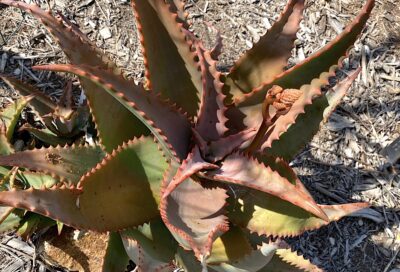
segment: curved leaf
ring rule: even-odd
[[[323,270],[314,265],[308,260],[303,258],[303,256],[299,255],[295,252],[293,252],[289,249],[278,249],[275,256],[274,256],[269,264],[259,271],[262,272],[318,272],[322,272]]]
[[[374,0],[368,0],[361,12],[347,28],[336,38],[320,50],[295,66],[279,75],[275,78],[264,83],[247,94],[239,95],[234,98],[234,102],[237,107],[246,114],[247,118],[245,121],[246,125],[260,124],[262,117],[261,105],[269,89],[274,85],[280,86],[284,89],[299,89],[303,84],[308,84],[314,79],[319,77],[322,72],[326,72],[339,62],[341,63],[343,56],[347,54],[348,50],[354,43],[361,32],[371,12],[375,2]],[[247,115],[251,113],[251,116]]]
[[[216,61],[212,59],[211,52],[205,50],[200,42],[196,41],[195,45],[197,49],[202,75],[202,94],[201,103],[196,124],[196,129],[205,141],[215,141],[222,137],[228,129],[225,125],[228,119],[224,116],[227,109],[223,102],[225,97],[222,93],[223,84],[220,80],[221,74],[217,69],[216,65]]]
[[[99,90],[99,86],[84,78],[80,78],[81,83],[87,97],[89,106],[94,117],[100,140],[106,151],[109,152],[123,143],[135,137],[148,134],[148,130],[141,121],[136,118],[123,106],[119,102],[112,99],[109,93]],[[90,44],[81,32],[70,26],[66,27],[62,24],[62,19],[57,19],[52,16],[51,12],[46,12],[35,5],[28,4],[21,1],[5,0],[0,0],[0,3],[22,9],[36,17],[41,23],[45,25],[67,56],[72,64],[80,65],[84,64],[105,69],[110,68],[114,71],[119,74],[113,63],[98,50]],[[105,101],[107,104],[107,111],[104,110]]]
[[[146,91],[140,86],[136,85],[133,81],[128,81],[110,72],[105,70],[87,66],[57,65],[49,65],[45,66],[34,67],[35,69],[44,70],[48,70],[73,73],[86,78],[97,84],[111,95],[122,104],[144,123],[157,139],[161,145],[166,155],[171,158],[185,159],[188,153],[189,143],[191,132],[191,125],[186,116],[176,110],[172,109],[169,105],[164,103],[156,96],[152,92]]]
[[[124,237],[126,238],[123,240],[126,251],[131,259],[134,261],[138,268],[138,271],[149,271],[170,272],[174,272],[174,266],[170,263],[166,263],[154,258],[135,240],[128,237]]]
[[[20,224],[23,213],[21,210],[16,210],[12,207],[8,207],[0,206],[0,234],[10,232],[16,229],[19,225]]]
[[[299,235],[308,230],[318,229],[322,226],[326,225],[330,222],[335,221],[356,211],[361,210],[369,206],[367,203],[355,203],[339,205],[318,205],[328,217],[328,221],[323,220],[304,210],[295,205],[268,194],[252,190],[239,196],[238,199],[229,199],[232,203],[229,207],[229,211],[228,215],[231,221],[236,224],[246,228],[261,235],[264,234],[273,236],[284,237]]]
[[[3,124],[1,125],[5,126],[5,135],[8,141],[9,142],[10,142],[14,133],[14,130],[19,118],[22,111],[33,97],[34,96],[28,96],[26,97],[22,97],[18,99],[4,108],[0,113],[0,117]]]
[[[147,80],[146,87],[160,93],[162,97],[175,103],[191,116],[196,116],[198,109],[199,95],[202,91],[201,86],[201,74],[198,69],[199,65],[196,61],[196,53],[192,51],[190,42],[183,31],[182,23],[172,7],[164,1],[154,0],[136,0],[131,2],[134,9],[141,40],[146,69],[145,75]],[[162,44],[162,50],[159,49]]]
[[[189,178],[182,182],[171,194],[163,196],[160,206],[161,215],[164,222],[172,234],[182,247],[193,250],[196,256],[203,264],[211,251],[213,241],[229,229],[224,212],[225,200],[227,196],[225,189],[215,188],[206,188],[191,178]],[[177,168],[173,168],[164,180],[164,189],[176,172]]]
[[[301,89],[303,90],[303,94],[293,105],[287,114],[278,118],[274,126],[267,134],[264,138],[264,142],[261,148],[268,155],[281,157],[289,161],[306,145],[318,131],[322,120],[327,118],[337,105],[341,99],[350,87],[352,83],[357,76],[360,70],[359,69],[354,72],[346,79],[338,83],[336,87],[325,95],[316,98],[311,102],[312,98],[320,94],[320,88],[324,83],[320,81],[325,77],[327,83],[328,76],[321,76],[319,80],[313,80],[312,85],[304,85]]]
[[[244,156],[238,153],[234,153],[226,158],[219,169],[214,171],[207,171],[206,176],[214,180],[230,183],[254,189],[276,196],[284,200],[292,203],[324,220],[328,221],[327,216],[309,195],[305,193],[287,180],[274,171],[252,158]]]
[[[17,174],[17,178],[23,182],[25,184],[29,185],[29,187],[32,187],[36,189],[40,189],[44,187],[46,188],[50,188],[57,184],[59,181],[52,177],[48,175],[42,174],[44,173],[34,172],[24,171],[22,172],[18,172]]]
[[[156,143],[150,138],[143,138],[134,140],[124,145],[105,158],[97,167],[83,177],[77,188],[73,186],[69,187],[58,185],[49,189],[45,188],[39,190],[32,188],[21,191],[12,191],[0,192],[0,205],[6,205],[21,208],[47,216],[79,229],[87,229],[101,232],[110,231],[116,231],[141,225],[160,215],[157,206],[160,195],[160,185],[164,171],[167,165]],[[130,216],[125,216],[128,211]]]
[[[277,246],[273,244],[264,244],[258,249],[252,251],[249,255],[245,256],[241,259],[232,263],[223,263],[218,266],[210,266],[215,270],[219,272],[257,272],[270,262],[276,252]]]
[[[52,146],[56,146],[60,145],[63,146],[69,143],[71,143],[71,139],[59,137],[53,133],[53,132],[48,129],[39,129],[29,126],[23,126],[20,130],[25,130],[32,134],[35,137],[41,141]]]
[[[127,267],[129,262],[129,258],[125,250],[124,245],[120,236],[119,233],[113,232],[109,234],[109,238],[106,253],[104,257],[102,271],[105,272],[118,272],[125,271]]]
[[[260,40],[237,61],[229,74],[225,83],[230,86],[230,93],[235,96],[243,93],[248,93],[260,85],[264,82],[269,81],[282,72],[287,63],[294,45],[294,41],[302,19],[303,18],[304,0],[290,0],[284,10],[277,22],[267,32]]]
[[[252,250],[251,246],[243,230],[235,226],[231,226],[229,230],[215,240],[213,244],[211,253],[207,260],[207,264],[213,268],[218,271],[217,266],[223,263],[233,263],[241,259],[245,256],[251,254]]]
[[[164,224],[161,218],[157,218],[145,224],[134,229],[123,231],[121,233],[122,238],[125,243],[132,239],[138,242],[141,247],[147,252],[147,254],[153,258],[165,263],[170,263],[173,259],[177,249],[178,245],[174,238]]]

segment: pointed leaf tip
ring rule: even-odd
[[[319,206],[315,202],[313,198],[292,184],[286,179],[282,177],[276,172],[260,163],[255,159],[243,155],[238,153],[234,153],[226,158],[219,169],[215,171],[207,171],[206,176],[215,180],[234,184],[247,187],[256,190],[276,196],[295,205],[300,207],[305,210],[328,222],[329,218]]]
[[[271,80],[283,71],[291,54],[299,27],[303,16],[304,4],[305,0],[290,0],[278,20],[257,43],[236,62],[229,75],[227,83],[231,86],[231,95],[238,95],[242,92],[246,93],[250,92],[264,82]]]

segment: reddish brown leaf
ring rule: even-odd
[[[75,182],[79,180],[83,174],[95,167],[97,163],[103,159],[104,155],[103,151],[99,147],[79,146],[73,146],[64,148],[60,147],[52,148],[53,147],[32,150],[28,150],[19,152],[5,156],[0,156],[0,165],[17,166],[45,173],[62,180],[67,180]]]
[[[350,88],[360,72],[361,72],[361,67],[358,68],[358,69],[353,72],[346,78],[340,82],[331,90],[326,93],[326,97],[328,101],[329,105],[324,111],[323,113],[324,121],[325,123],[327,121],[329,117],[339,104]]]
[[[166,188],[163,193],[165,197],[169,195],[178,186],[187,179],[196,173],[202,170],[209,169],[217,169],[219,166],[206,162],[202,157],[199,149],[196,145],[188,156],[182,163],[178,169],[177,173],[171,181]]]
[[[222,93],[223,83],[220,81],[221,73],[217,71],[216,65],[216,61],[212,59],[210,52],[205,50],[203,46],[199,41],[195,43],[197,49],[202,75],[202,95],[200,108],[196,125],[196,129],[205,141],[215,141],[222,137],[228,129],[226,128],[225,124],[228,120],[225,116],[226,107],[223,102],[225,97]]]
[[[207,171],[206,176],[215,180],[240,185],[276,196],[284,200],[292,203],[328,222],[328,217],[309,195],[304,193],[286,179],[282,177],[276,172],[267,167],[250,157],[246,157],[238,153],[234,153],[226,158],[219,169],[214,171]]]
[[[212,245],[215,239],[228,230],[228,223],[224,214],[225,199],[227,199],[226,190],[218,188],[205,188],[199,183],[190,178],[183,182],[170,194],[162,199],[160,206],[160,210],[162,218],[166,225],[177,240],[185,249],[193,250],[197,258],[204,263],[206,259],[210,254]],[[176,171],[177,167],[170,169],[169,173],[164,180],[164,187],[166,187]]]
[[[90,81],[81,78],[81,84],[89,101],[88,101],[99,136],[101,142],[107,152],[111,152],[115,148],[121,144],[135,137],[148,134],[148,131],[141,121],[133,117],[131,113],[117,101],[116,101],[106,92],[99,91],[99,87]],[[38,19],[49,31],[65,53],[72,64],[82,64],[99,67],[106,69],[110,68],[119,75],[119,71],[115,66],[105,55],[90,44],[80,31],[78,32],[76,28],[71,26],[65,27],[62,18],[54,18],[50,11],[45,11],[41,9],[36,5],[31,5],[21,1],[5,0],[0,0],[0,3],[8,5],[22,9],[30,13]],[[113,122],[110,122],[110,116],[118,116],[118,118],[113,118]],[[107,100],[107,111],[104,111],[104,104]]]
[[[304,0],[290,0],[278,20],[266,34],[244,55],[236,62],[227,78],[226,82],[231,88],[232,95],[250,92],[264,82],[269,81],[282,72],[287,63],[288,58],[291,56],[291,52],[293,48],[300,22],[303,18]]]
[[[47,65],[45,66],[37,66],[33,69],[44,70],[48,70],[73,73],[77,75],[88,79],[97,84],[111,95],[133,113],[133,115],[143,122],[154,135],[160,143],[166,155],[172,158],[177,157],[182,160],[187,157],[191,132],[191,124],[187,117],[161,100],[156,95],[149,91],[144,90],[142,86],[134,84],[135,82],[126,80],[109,71],[88,66],[56,65]]]
[[[201,74],[198,69],[199,65],[196,61],[196,53],[192,51],[190,41],[185,34],[182,23],[178,16],[174,11],[174,4],[172,7],[164,1],[154,0],[131,1],[134,9],[143,48],[143,53],[145,60],[146,71],[145,75],[147,80],[146,88],[151,89],[160,94],[164,99],[168,99],[182,108],[191,116],[195,116],[198,110],[199,98],[201,90]],[[162,50],[159,49],[162,44]]]

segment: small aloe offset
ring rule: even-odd
[[[104,262],[104,271],[124,271],[129,256],[141,271],[174,271],[177,267],[190,271],[322,271],[292,250],[282,239],[313,230],[367,207],[367,203],[318,205],[288,163],[317,132],[321,121],[326,120],[349,88],[360,71],[355,71],[327,93],[322,92],[363,29],[374,5],[374,0],[368,0],[360,13],[340,35],[320,50],[292,68],[285,70],[305,7],[305,0],[290,0],[279,19],[265,35],[235,63],[229,73],[218,72],[217,63],[222,44],[220,38],[213,49],[207,49],[189,29],[182,2],[178,0],[132,0],[145,62],[145,82],[142,86],[124,78],[118,68],[94,46],[80,30],[60,14],[53,16],[51,11],[43,11],[38,6],[10,0],[0,0],[4,4],[22,9],[40,19],[69,58],[70,64],[37,65],[34,69],[77,74],[87,99],[88,108],[97,131],[98,145],[63,145],[54,139],[75,137],[75,124],[53,127],[44,122],[52,133],[52,142],[45,137],[40,140],[54,147],[16,151],[8,144],[1,147],[0,163],[4,177],[0,194],[0,222],[17,226],[18,217],[25,209],[32,215],[48,217],[75,228],[110,233],[109,247]],[[4,79],[21,93],[27,96],[16,102],[19,110],[29,102],[46,109],[46,100],[36,91],[24,92],[28,85],[10,78]],[[11,140],[16,121],[15,116],[12,122],[5,121],[1,136],[6,144]],[[69,109],[68,116],[84,116],[64,98],[58,108]],[[25,128],[39,138],[32,128]],[[66,90],[66,96],[70,96],[70,85]],[[56,110],[57,118],[65,115]],[[24,186],[15,186],[24,179]]]

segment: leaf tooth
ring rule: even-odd
[[[244,94],[240,97],[235,97],[232,102],[236,105],[244,105],[248,99],[254,96],[262,96],[267,90],[266,86],[270,86],[274,82],[279,79],[289,74],[294,70],[300,67],[306,63],[312,60],[318,58],[322,54],[331,49],[337,43],[347,34],[351,33],[354,27],[361,22],[361,20],[365,18],[366,15],[370,14],[375,4],[375,0],[367,0],[367,3],[363,7],[363,8],[354,20],[344,29],[340,35],[339,35],[329,43],[322,49],[312,55],[288,70],[281,73],[270,80],[263,83],[259,86],[253,89],[251,92]],[[355,46],[353,45],[346,50],[344,55],[340,58],[336,67],[341,68],[343,65],[343,59],[348,57],[350,50]],[[360,33],[357,37],[361,36],[361,31]],[[260,95],[260,91],[262,94]]]
[[[336,75],[336,70],[337,66],[335,65],[330,68],[331,69],[327,72],[322,73],[320,77],[315,79],[309,84],[304,85],[299,89],[303,92],[301,96],[295,101],[290,109],[286,114],[279,117],[274,124],[266,133],[262,141],[262,144],[260,150],[263,151],[271,147],[274,141],[279,139],[281,135],[287,131],[290,126],[295,123],[298,116],[305,113],[305,107],[312,104],[314,99],[318,97],[322,94],[321,90],[322,86],[329,83],[329,78],[330,78]]]
[[[289,10],[294,8],[295,4],[298,4],[295,2],[303,2],[302,5],[301,9],[304,10],[304,1],[302,1],[290,0],[280,14],[275,24],[267,32],[267,33],[273,29],[276,23],[281,23],[282,18],[287,14]],[[234,73],[239,66],[245,59],[248,52],[252,51],[252,50],[256,45],[257,47],[257,43],[252,43],[252,45],[250,49],[248,49],[244,55],[242,55],[235,65],[231,67],[230,73]],[[297,28],[295,32],[297,32],[300,27],[300,24],[304,17],[303,12],[301,12],[300,14],[299,12],[298,23]],[[292,43],[292,50],[294,46],[294,41],[297,39],[295,34],[291,36],[290,40]],[[286,60],[286,64],[289,59],[291,55],[291,51],[290,50],[288,55],[287,53]],[[281,67],[284,68],[284,65]],[[261,39],[263,38],[262,36]]]
[[[129,146],[133,144],[135,144],[139,142],[144,142],[146,138],[150,136],[146,136],[142,135],[143,136],[133,138],[133,139],[123,143],[116,148],[110,153],[107,153],[105,157],[90,170],[85,173],[80,179],[76,187],[80,189],[83,189],[85,185],[85,180],[99,170],[107,165],[108,162],[118,155],[118,154]],[[163,156],[165,160],[165,156],[163,155]]]
[[[139,109],[134,101],[128,99],[126,95],[118,91],[118,89],[112,84],[107,82],[98,76],[92,74],[82,69],[69,65],[44,65],[40,66],[34,66],[33,69],[42,70],[54,70],[70,72],[74,73],[80,76],[90,78],[92,81],[104,86],[122,99],[138,113],[140,114],[153,129],[157,131],[167,145],[172,154],[176,158],[178,158],[176,151],[162,130],[156,126],[155,122],[146,115],[143,111]],[[138,85],[136,85],[132,80],[132,85],[136,86],[147,95],[152,96],[157,99],[157,96],[151,92],[147,92]],[[176,108],[170,106],[170,103],[165,105],[163,101],[158,100],[159,102],[168,107],[168,109],[174,112],[179,113]]]
[[[202,170],[209,169],[214,169],[214,170],[218,168],[218,166],[204,161],[201,155],[200,149],[196,145],[189,154],[187,158],[183,161],[181,165],[178,169],[177,172],[163,193],[163,198],[166,198],[176,188],[183,182],[188,178],[193,175]]]

